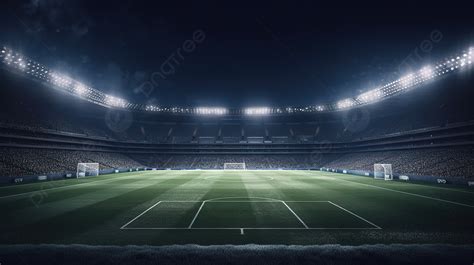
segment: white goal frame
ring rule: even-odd
[[[374,164],[374,179],[380,179],[389,180],[393,180],[393,177],[392,164]]]
[[[246,165],[243,161],[243,163],[224,163],[224,170],[246,170]]]
[[[99,174],[99,163],[78,163],[77,168],[76,177],[79,178],[93,176],[98,176]]]

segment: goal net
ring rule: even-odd
[[[246,164],[244,163],[224,163],[224,170],[246,170]]]
[[[77,168],[77,175],[76,173],[77,178],[92,176],[98,176],[99,174],[99,163],[78,163]]]
[[[392,180],[393,178],[392,165],[390,164],[374,164],[374,178],[377,179]]]

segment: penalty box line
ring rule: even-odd
[[[328,201],[329,203],[338,208],[360,219],[369,224],[375,228],[378,229],[382,229],[381,227],[366,219],[356,214],[349,210],[348,210],[341,206],[337,204],[330,201]]]
[[[194,224],[194,223],[203,207],[206,202],[207,201],[203,201],[195,215],[190,224],[188,227],[188,229],[191,229],[193,224]]]
[[[124,230],[124,229],[131,230],[205,230],[232,230],[236,229],[240,230],[242,235],[244,229],[249,230],[325,230],[361,230],[382,229],[381,227],[368,220],[337,204],[330,201],[313,200],[315,201],[308,200],[302,201],[284,201],[280,200],[276,201],[247,201],[243,200],[227,201],[207,201],[209,200],[201,201],[175,200],[166,200],[162,201],[159,201],[148,208],[125,224],[119,229]],[[218,203],[233,202],[273,202],[271,203],[279,202],[283,204],[305,228],[293,227],[251,227],[222,227],[196,228],[192,227],[206,202],[214,202]],[[309,227],[289,206],[286,202],[293,203],[328,203],[342,210],[371,225],[373,227],[348,227],[344,228],[324,227]],[[149,211],[161,203],[167,203],[165,202],[184,203],[202,203],[194,216],[190,224],[187,228],[183,227],[151,227],[147,228],[133,227],[126,227],[141,217]]]
[[[297,219],[307,230],[309,228],[305,223],[285,202],[286,201],[209,201],[213,203],[215,202],[219,203],[226,202],[268,202],[275,203],[281,202]],[[195,215],[193,219],[188,227],[188,229],[191,229],[194,223],[202,209],[206,201],[203,201],[201,205]],[[243,229],[245,228],[240,228],[241,230],[241,234],[243,234]]]
[[[128,222],[121,227],[120,229],[124,229],[130,224],[142,216],[149,211],[162,202],[163,201],[158,201],[158,202],[154,204],[150,207],[148,208],[144,211]]]
[[[307,230],[309,228],[301,218],[284,202],[286,201],[282,201],[282,202],[287,208],[298,220]]]

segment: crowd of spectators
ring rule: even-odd
[[[245,163],[247,169],[278,169],[282,168],[291,169],[301,169],[318,167],[321,163],[322,156],[300,155],[216,155],[140,155],[132,155],[135,160],[142,162],[141,163],[150,167],[159,168],[182,169],[194,168],[205,169],[224,169],[224,163]]]
[[[21,176],[56,173],[71,172],[75,172],[77,168],[77,163],[99,163],[101,169],[108,169],[129,168],[140,167],[144,166],[124,154],[101,152],[73,151],[61,150],[35,149],[15,148],[2,148],[0,154],[0,176]]]
[[[345,154],[323,166],[330,168],[371,171],[372,171],[375,163],[381,163],[392,164],[392,168],[395,174],[434,176],[455,177],[459,177],[470,178],[474,177],[474,147],[453,147],[449,148],[434,148],[392,151],[374,152],[352,153]]]
[[[100,169],[110,169],[144,167],[164,169],[224,169],[224,163],[245,163],[247,169],[316,169],[322,167],[356,170],[372,171],[375,163],[385,163],[392,164],[393,171],[397,174],[474,178],[474,147],[452,147],[450,148],[437,148],[355,153],[333,154],[292,155],[220,155],[216,154],[206,155],[201,154],[189,155],[125,154],[105,152],[74,151],[62,150],[11,148],[3,148],[0,154],[0,176],[18,176],[70,172],[75,172],[78,163],[96,162],[100,164]]]

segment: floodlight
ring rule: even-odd
[[[343,99],[345,100],[341,100],[337,102],[337,108],[340,109],[344,109],[349,108],[355,105],[355,101],[354,103],[353,99]]]
[[[105,98],[105,103],[110,106],[117,107],[125,108],[127,104],[127,102],[123,99],[116,97],[108,95],[106,95]]]
[[[320,105],[319,105],[315,107],[316,110],[321,112],[322,111],[326,110],[325,109],[324,106]]]
[[[69,77],[62,75],[58,73],[52,73],[51,75],[51,79],[53,84],[64,88],[68,86],[72,83],[72,79],[69,78]]]
[[[427,66],[425,67],[420,70],[420,75],[421,73],[422,78],[427,79],[433,78],[434,76],[434,72],[431,66]]]
[[[152,105],[147,105],[145,108],[146,111],[160,111],[161,109],[159,107]]]
[[[216,108],[202,107],[198,107],[194,109],[194,113],[204,115],[223,115],[227,113],[227,109],[223,108]]]
[[[265,107],[253,107],[251,108],[246,108],[244,111],[245,114],[248,115],[267,115],[271,113],[271,108]]]
[[[359,95],[357,98],[358,101],[362,103],[367,103],[376,101],[383,97],[383,94],[381,90],[379,89],[373,89],[375,90],[368,91],[364,93]]]
[[[407,75],[401,78],[400,80],[400,84],[405,88],[411,85],[414,80],[414,74],[407,74]]]
[[[81,95],[85,93],[86,92],[86,88],[83,84],[79,83],[77,83],[74,90],[75,90],[75,92],[79,95]]]
[[[359,105],[372,103],[398,94],[414,86],[426,81],[437,77],[472,65],[472,59],[474,47],[472,46],[463,52],[455,55],[450,56],[446,59],[435,64],[426,66],[397,80],[386,84],[378,88],[363,93],[354,98],[345,99],[327,104],[312,106],[278,108],[262,107],[253,107],[236,110],[237,112],[249,115],[287,114],[302,113],[322,112],[346,109]],[[97,104],[145,111],[207,115],[225,115],[231,111],[225,108],[203,107],[190,108],[168,107],[159,107],[151,105],[131,104],[123,99],[107,95],[99,90],[86,86],[81,83],[74,80],[59,72],[52,71],[45,67],[3,46],[0,50],[0,62],[5,66],[14,68],[23,71],[27,74],[39,80],[48,82],[56,87],[63,88],[66,92]]]

